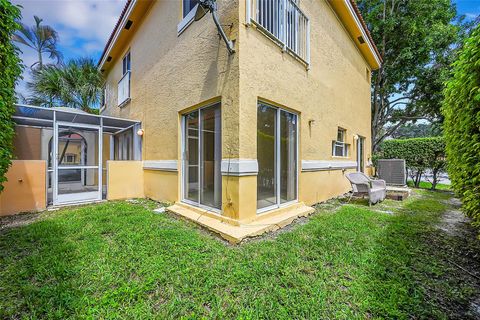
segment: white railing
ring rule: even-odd
[[[121,79],[118,84],[118,106],[122,105],[123,104],[130,99],[130,71],[128,71]]]
[[[310,63],[310,28],[309,19],[301,10],[296,3],[296,0],[246,0],[246,11],[247,23],[252,23],[280,44],[284,50],[291,52],[295,56],[300,59],[308,66]]]

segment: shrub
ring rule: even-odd
[[[422,175],[424,174],[426,170],[431,170],[433,175],[432,189],[436,188],[439,173],[445,170],[445,142],[443,137],[430,137],[426,138],[398,139],[384,141],[380,147],[380,151],[375,156],[376,159],[405,159],[407,170],[409,175],[414,182],[415,187],[419,187]]]
[[[20,27],[16,21],[20,18],[20,9],[16,6],[12,5],[8,0],[0,0],[0,192],[3,188],[3,184],[6,180],[5,175],[11,163],[13,156],[13,148],[14,124],[11,117],[14,111],[15,94],[14,90],[16,82],[21,73],[22,69],[18,53],[18,49],[12,44],[11,39],[15,31]]]
[[[444,126],[444,132],[446,140],[446,151],[449,161],[447,169],[452,182],[453,189],[463,202],[463,209],[466,214],[473,218],[476,225],[480,225],[480,26],[477,26],[470,37],[466,39],[457,61],[453,65],[453,75],[446,85],[444,92],[445,98],[442,110],[445,117]]]

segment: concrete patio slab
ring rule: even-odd
[[[395,186],[387,186],[387,198],[393,200],[402,201],[406,199],[410,196],[411,192],[411,189],[407,187]]]
[[[285,207],[280,208],[266,214],[264,218],[260,218],[254,222],[246,223],[239,221],[230,221],[211,211],[204,209],[195,207],[182,203],[177,203],[167,208],[170,211],[178,215],[193,221],[218,234],[223,238],[233,244],[237,244],[246,238],[258,236],[264,233],[277,230],[291,223],[297,218],[307,216],[316,210],[302,203],[298,203]]]

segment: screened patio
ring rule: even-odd
[[[45,188],[47,205],[60,205],[94,201],[105,199],[107,190],[107,170],[106,161],[111,160],[141,160],[142,134],[140,121],[92,114],[79,110],[68,108],[48,108],[26,105],[16,105],[13,119],[16,124],[16,134],[14,144],[14,152],[17,160],[43,160],[45,164]]]

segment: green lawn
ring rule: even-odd
[[[458,267],[480,269],[469,257],[480,251],[474,235],[469,233],[459,238],[437,229],[443,212],[449,208],[450,193],[422,191],[415,191],[414,195],[403,203],[388,200],[370,209],[361,201],[342,206],[336,201],[319,206],[316,214],[277,234],[253,240],[238,246],[231,246],[193,224],[166,214],[154,214],[151,209],[157,205],[151,201],[129,202],[112,202],[50,212],[32,224],[0,231],[0,318],[126,318],[130,319],[149,318],[286,319],[297,318],[323,319],[382,318],[469,318],[469,301],[479,295],[478,279]]]
[[[447,191],[451,190],[451,185],[447,184],[438,183],[436,186],[436,190],[440,190]],[[421,181],[419,187],[421,189],[426,189],[430,190],[432,186],[432,183],[424,181]],[[414,184],[412,180],[408,180],[407,183],[407,184],[409,187],[413,187]]]

